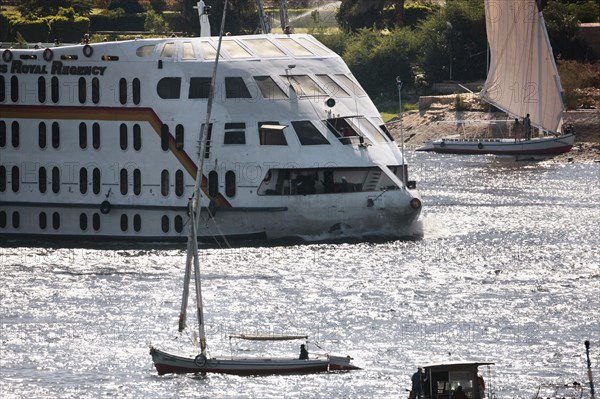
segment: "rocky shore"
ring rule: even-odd
[[[483,137],[509,137],[508,132],[509,123],[505,113],[487,111],[488,107],[472,96],[462,96],[459,101],[455,95],[448,96],[421,97],[418,111],[405,112],[402,120],[405,149],[414,150],[428,140],[451,136],[460,136],[468,138]],[[577,134],[575,144],[570,152],[551,158],[555,162],[600,162],[600,109],[568,111],[565,116],[565,123],[572,123]],[[398,142],[400,142],[400,120],[398,116],[388,122],[388,127]]]

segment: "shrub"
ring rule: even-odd
[[[18,33],[28,42],[46,42],[48,39],[49,28],[46,20],[39,18],[31,19],[19,18],[11,19],[11,31],[15,38]]]

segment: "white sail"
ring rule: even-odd
[[[491,57],[487,80],[481,92],[483,100],[516,117],[522,118],[530,113],[531,125],[553,132],[558,132],[562,123],[562,114],[564,110],[563,93],[543,19],[535,0],[485,0],[486,26]]]

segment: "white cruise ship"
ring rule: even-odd
[[[385,127],[379,113],[340,57],[307,34],[225,36],[215,82],[216,89],[206,151],[199,155],[199,133],[206,116],[218,37],[149,39],[32,49],[2,49],[0,61],[0,236],[1,240],[46,239],[129,242],[174,242],[186,240],[188,218],[187,205],[193,190],[199,156],[205,157],[203,187],[208,198],[199,230],[200,240],[222,235],[231,238],[271,240],[296,237],[308,240],[369,236],[403,236],[420,214],[421,199],[413,181],[409,183],[401,152]]]

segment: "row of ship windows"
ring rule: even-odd
[[[48,180],[49,176],[46,168],[41,166],[38,170],[38,184],[40,193],[46,193],[48,184],[50,185],[53,193],[59,193],[61,184],[59,167],[56,166],[51,168],[49,183]],[[234,171],[227,171],[225,175],[225,193],[230,198],[236,196],[236,175]],[[128,195],[130,172],[126,169],[121,169],[119,173],[119,181],[120,191],[122,195]],[[214,198],[218,193],[218,173],[215,171],[211,171],[208,176],[208,184],[209,196]],[[162,170],[161,175],[161,194],[167,198],[170,193],[170,174],[168,170]],[[184,172],[178,169],[175,173],[175,192],[176,196],[181,197],[184,193]],[[11,181],[11,188],[14,193],[18,192],[20,187],[20,171],[17,166],[13,166],[10,173]],[[79,171],[79,186],[81,194],[86,194],[88,190],[88,168],[81,168]],[[92,171],[92,190],[94,194],[99,194],[101,189],[101,170],[95,167]],[[133,192],[136,196],[141,194],[141,173],[139,169],[134,169],[132,174],[133,186]],[[5,192],[7,188],[7,170],[4,165],[0,165],[0,192]]]
[[[182,216],[178,215],[173,218],[173,228],[178,234],[183,231],[184,224]],[[19,211],[15,211],[10,214],[11,218],[11,224],[14,229],[19,229],[21,222],[21,217]],[[48,216],[46,212],[40,212],[38,217],[40,230],[46,230],[48,227]],[[55,231],[60,229],[60,212],[53,212],[51,215],[51,226]],[[99,231],[101,227],[101,217],[99,213],[92,213],[92,227],[94,231]],[[171,228],[171,222],[167,215],[161,216],[161,229],[164,233],[168,233]],[[121,214],[120,219],[120,227],[121,231],[125,232],[129,230],[129,216],[126,214]],[[142,219],[139,214],[135,214],[132,219],[132,227],[135,232],[141,231]],[[88,214],[82,212],[79,219],[80,229],[85,232],[88,228]],[[8,214],[4,211],[0,211],[0,229],[5,229],[8,225]]]
[[[85,77],[80,77],[78,81],[78,99],[81,104],[85,104],[89,100],[88,95],[88,82]],[[50,79],[50,98],[53,103],[58,103],[60,100],[60,83],[58,78],[55,76]],[[46,103],[47,91],[46,78],[40,75],[37,82],[37,95],[39,103]],[[120,78],[118,85],[119,102],[123,105],[127,104],[128,100],[128,81],[124,78]],[[14,75],[10,78],[10,100],[15,103],[19,101],[19,90],[20,86],[18,76]],[[131,83],[132,100],[135,105],[139,104],[141,100],[141,84],[139,78],[134,78]],[[100,82],[98,78],[94,77],[91,81],[91,102],[97,105],[100,101]],[[0,74],[0,102],[5,102],[7,98],[5,77]]]

